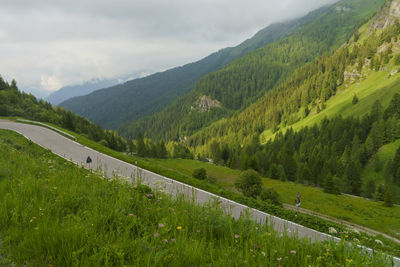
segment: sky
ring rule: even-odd
[[[2,0],[0,12],[0,75],[7,80],[15,79],[20,89],[29,92],[45,95],[67,85],[79,84],[95,78],[106,79],[124,76],[135,73],[149,74],[196,61],[225,47],[237,45],[271,23],[278,22],[300,17],[317,8],[337,0],[165,0]]]

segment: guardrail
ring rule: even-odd
[[[22,119],[16,119],[16,121],[21,122],[23,122],[38,125],[43,126],[50,129],[55,131],[61,134],[74,140],[75,141],[77,141],[77,138],[74,136],[56,128],[52,126],[48,125],[47,124],[35,121],[28,120]]]

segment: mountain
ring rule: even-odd
[[[66,86],[61,88],[55,92],[44,98],[47,101],[54,105],[57,105],[69,99],[74,97],[86,95],[91,93],[97,90],[110,87],[127,81],[133,79],[143,76],[143,74],[148,72],[150,72],[146,70],[138,71],[131,75],[127,75],[111,79],[103,79],[95,78],[85,82],[81,84],[71,85]]]
[[[356,30],[348,42],[333,53],[320,56],[313,63],[305,65],[298,69],[287,79],[244,110],[201,129],[184,140],[200,158],[209,158],[216,163],[243,170],[251,168],[270,178],[293,181],[322,188],[329,193],[343,192],[383,201],[389,207],[394,202],[400,203],[400,20],[400,0],[386,1],[376,16]]]
[[[73,97],[85,95],[97,90],[108,87],[113,86],[119,83],[119,79],[92,79],[92,80],[85,82],[82,84],[70,85],[63,87],[46,97],[45,100],[49,102],[54,105],[57,105],[66,100]]]
[[[118,129],[121,134],[128,137],[134,137],[138,132],[142,132],[148,137],[156,139],[175,140],[182,140],[199,130],[222,118],[228,118],[247,107],[260,98],[268,91],[280,85],[299,68],[304,65],[312,62],[319,56],[325,53],[330,53],[345,43],[359,26],[373,15],[382,4],[384,0],[343,0],[337,3],[313,12],[305,18],[305,22],[292,33],[285,37],[248,53],[244,56],[234,61],[222,69],[202,77],[194,86],[193,90],[158,113],[126,124]]]
[[[308,16],[298,19],[283,23],[273,24],[261,30],[254,36],[235,47],[226,48],[214,53],[199,61],[148,76],[144,78],[132,80],[125,83],[108,88],[96,91],[86,96],[76,97],[63,102],[58,105],[88,118],[92,121],[108,128],[116,128],[125,123],[133,121],[145,116],[151,115],[159,111],[179,97],[190,91],[193,87],[194,83],[199,80],[202,76],[220,69],[236,59],[241,57],[247,53],[286,36],[298,29],[308,22],[313,20],[321,14],[326,8],[322,8],[315,12],[311,12]]]

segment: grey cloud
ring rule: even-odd
[[[95,77],[113,76],[134,72],[139,69],[150,69],[157,71],[199,59],[223,47],[236,45],[262,28],[274,22],[283,21],[304,15],[308,12],[325,4],[336,2],[335,0],[282,0],[278,1],[258,0],[245,1],[239,0],[133,0],[95,0],[66,1],[62,0],[3,0],[0,12],[0,73],[5,77],[16,78],[22,86],[45,90],[54,90],[59,86],[88,80]]]

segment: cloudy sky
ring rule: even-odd
[[[271,23],[286,20],[304,15],[309,11],[336,0],[177,0],[2,0],[0,12],[0,74],[7,80],[16,79],[20,88],[27,91],[39,91],[46,93],[56,90],[65,85],[78,84],[93,78],[110,78],[128,75],[139,71],[154,72],[196,61],[224,47],[237,45]]]

